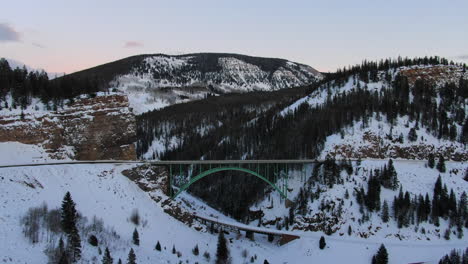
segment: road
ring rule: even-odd
[[[322,162],[325,160],[301,159],[288,159],[286,160],[174,160],[170,161],[148,160],[96,160],[92,161],[88,160],[78,161],[57,161],[41,163],[10,164],[0,165],[0,168],[17,167],[46,166],[62,165],[89,164],[141,164],[164,165],[194,164],[308,164]],[[412,160],[394,159],[395,162],[414,163],[425,163],[428,161],[422,160]],[[367,161],[386,161],[389,159],[364,159]],[[357,161],[357,159],[349,159],[352,161]],[[452,161],[447,161],[445,162],[449,163]]]

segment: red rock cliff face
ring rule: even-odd
[[[104,96],[98,96],[94,98],[84,98],[78,99],[72,104],[59,111],[28,111],[22,120],[18,113],[14,111],[10,114],[0,115],[0,142],[15,141],[27,144],[34,144],[43,146],[51,157],[58,159],[68,157],[80,160],[99,160],[108,159],[131,160],[137,159],[134,142],[136,141],[136,125],[135,116],[129,111],[127,96],[115,94]]]

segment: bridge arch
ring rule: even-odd
[[[286,194],[282,191],[273,183],[266,178],[254,171],[245,168],[235,167],[216,167],[218,168],[213,168],[205,171],[194,177],[190,179],[190,181],[181,186],[177,193],[173,196],[173,198],[177,197],[180,193],[187,189],[190,185],[203,178],[207,176],[218,172],[225,171],[239,171],[247,173],[257,177],[264,181],[274,188],[275,190],[279,192],[282,197],[286,199],[287,198]]]

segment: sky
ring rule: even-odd
[[[0,20],[0,56],[22,62],[34,68],[41,68],[51,72],[73,72],[133,55],[158,53],[179,54],[198,52],[220,52],[237,53],[255,56],[283,58],[309,65],[321,71],[333,71],[340,67],[360,63],[363,59],[374,60],[388,57],[438,55],[455,61],[468,63],[468,1],[398,0],[387,1],[379,0],[329,0],[325,1],[299,0],[278,1],[248,0],[225,1],[221,0],[174,0],[170,1],[148,0],[50,0],[2,1]]]

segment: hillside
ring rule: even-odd
[[[40,217],[42,210],[52,215],[54,209],[59,207],[65,192],[70,191],[82,218],[79,224],[82,240],[82,263],[100,263],[102,256],[97,248],[88,243],[88,237],[93,234],[98,237],[101,250],[108,247],[115,262],[119,259],[126,260],[128,252],[131,247],[135,250],[138,263],[177,263],[181,261],[191,263],[214,263],[217,235],[209,233],[208,228],[194,229],[203,226],[197,223],[191,228],[166,214],[163,203],[167,198],[158,188],[148,193],[142,191],[141,183],[135,184],[123,175],[123,171],[133,168],[127,165],[63,165],[29,168],[16,168],[0,169],[1,224],[0,233],[4,239],[0,243],[1,260],[6,263],[47,263],[47,257],[44,251],[51,245],[56,246],[60,237],[60,232],[40,222],[35,243],[30,242],[30,231],[23,233],[24,217],[35,208]],[[352,258],[355,263],[368,263],[382,242],[389,252],[390,264],[420,262],[435,263],[453,248],[464,250],[467,238],[457,239],[455,234],[449,242],[438,236],[429,224],[422,225],[428,230],[426,235],[412,232],[412,227],[398,231],[391,222],[389,227],[380,228],[379,218],[376,214],[366,225],[353,224],[353,234],[341,236],[341,231],[326,237],[327,247],[323,250],[318,249],[318,239],[324,232],[294,231],[303,237],[284,246],[268,242],[266,237],[256,234],[254,242],[233,232],[226,234],[233,263],[250,262],[250,258],[256,256],[254,263],[263,263],[264,258],[273,263],[303,263],[313,261],[317,263],[341,262]],[[233,220],[208,207],[200,201],[187,194],[175,203],[187,203],[191,209],[199,214],[208,214],[231,221]],[[403,182],[411,192],[423,193],[431,188],[433,177],[427,180],[427,184],[418,184],[420,178],[415,176]],[[345,208],[340,225],[345,231],[353,215],[359,216],[358,207]],[[324,199],[342,198],[341,184],[322,194]],[[275,200],[275,207],[273,211],[265,209],[265,221],[273,216],[282,214],[283,205]],[[458,176],[450,182],[448,175],[444,175],[443,181],[451,188],[460,184]],[[396,164],[398,174],[414,169],[413,165]],[[132,244],[132,232],[136,227],[140,235],[140,246]],[[361,237],[360,233],[368,233],[367,224],[372,225],[372,233],[375,228],[377,233],[366,238]],[[135,225],[130,218],[135,210],[139,212],[140,218],[139,225]],[[192,253],[192,249],[197,243],[201,254],[196,256]],[[155,251],[154,246],[159,241],[162,247],[162,251]],[[448,223],[442,220],[440,229],[444,230]],[[203,256],[204,252],[210,253],[210,262]],[[379,164],[363,164],[361,168],[371,167]],[[170,251],[174,245],[180,256]],[[383,197],[391,197],[393,193],[386,193]],[[355,201],[353,196],[345,202]],[[272,193],[270,198],[275,199],[276,195]],[[452,165],[448,164],[448,168],[453,169]],[[318,199],[314,206],[318,206]]]
[[[272,91],[281,89],[307,85],[316,81],[322,77],[320,73],[309,66],[281,59],[254,57],[236,54],[212,53],[198,53],[174,56],[161,54],[149,55],[141,55],[127,58],[68,75],[68,77],[81,79],[85,78],[98,79],[103,87],[122,91],[128,95],[131,106],[137,114],[177,103],[200,99],[210,96],[236,92],[259,91]]]
[[[136,158],[135,144],[136,136],[135,117],[129,108],[127,97],[121,94],[105,94],[101,92],[92,97],[84,96],[77,97],[71,100],[67,100],[65,104],[54,110],[37,98],[32,98],[30,104],[23,109],[7,108],[0,109],[0,144],[4,147],[16,146],[11,150],[36,148],[40,150],[35,160],[61,159],[90,160],[117,159],[132,160]],[[13,105],[14,101],[9,95],[4,99],[6,104]],[[17,161],[21,159],[21,154],[18,153]],[[28,144],[23,146],[19,143]],[[8,159],[16,159],[9,157]]]

